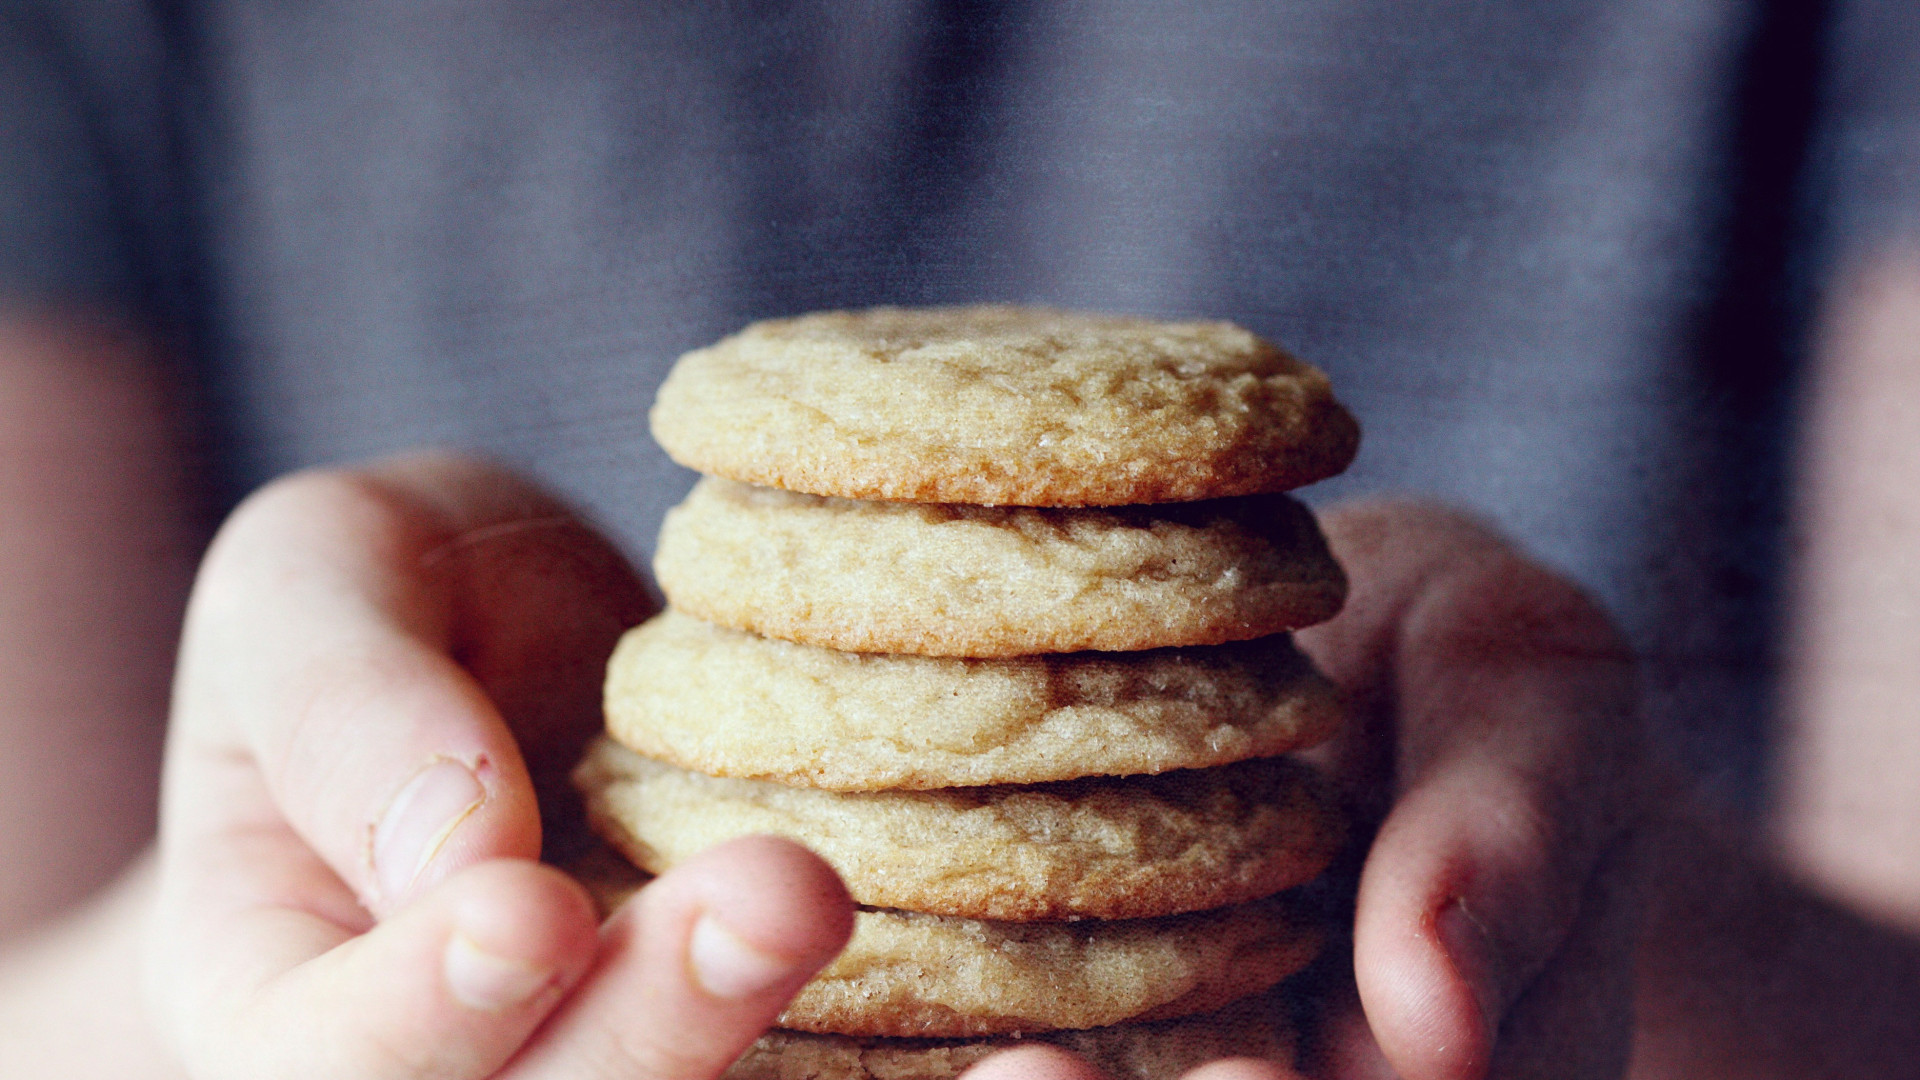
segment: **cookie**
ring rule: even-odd
[[[1284,759],[1259,759],[1221,768],[1042,785],[844,793],[749,780],[715,778],[652,761],[603,738],[574,774],[598,831],[643,869],[656,874],[709,847],[745,835],[772,834],[793,838],[827,859],[859,904],[989,920],[1124,919],[1167,915],[1240,903],[1305,883],[1325,868],[1341,838],[1340,820],[1309,766]]]
[[[799,992],[777,1023],[789,1029],[854,1035],[956,1037],[1104,1026],[1124,1021],[1172,1018],[1210,1010],[1267,989],[1311,963],[1323,941],[1318,928],[1283,896],[1225,908],[1158,919],[1024,923],[984,921],[890,910],[858,912],[854,936],[844,951]]]
[[[963,1037],[1104,1026],[1131,1020],[1165,1019],[1204,1012],[1264,991],[1313,961],[1324,937],[1313,917],[1283,894],[1225,908],[1155,919],[1059,922],[997,922],[892,910],[859,910],[848,946],[796,995],[777,1023],[801,1031],[895,1037]],[[608,876],[581,879],[605,910],[612,911],[645,879],[635,871],[609,870],[605,863],[582,863],[575,871]]]
[[[696,470],[756,484],[847,498],[1042,506],[1113,505],[1181,501],[1286,490],[1334,475],[1350,464],[1358,445],[1358,426],[1332,396],[1325,375],[1242,329],[1221,322],[1166,322],[1004,306],[824,313],[761,323],[680,359],[661,388],[650,418],[655,438],[675,460]]]
[[[1056,509],[856,501],[805,495],[706,477],[665,519],[653,568],[671,604],[705,620],[762,635],[848,651],[994,657],[1088,650],[1129,651],[1245,640],[1323,622],[1339,611],[1347,584],[1308,509],[1283,494],[1151,507]]]
[[[992,1053],[1036,1042],[1061,1046],[1083,1056],[1111,1080],[1174,1080],[1198,1065],[1225,1058],[1248,1057],[1268,1060],[1290,1070],[1295,1059],[1295,1035],[1285,1002],[1277,991],[1243,1001],[1218,1011],[1169,1021],[1121,1024],[1102,1028],[1037,1033],[1017,1039],[942,1040],[863,1038],[774,1030],[759,1038],[725,1075],[725,1080],[954,1080],[969,1066]]]
[[[1340,694],[1282,635],[1226,646],[1120,654],[1086,653],[984,660],[848,653],[772,640],[714,626],[670,610],[625,635],[609,663],[605,700],[609,735],[637,752],[700,772],[846,790],[925,788],[1053,781],[1085,776],[1163,772],[1278,754],[1322,741],[1336,731],[1343,715]]]

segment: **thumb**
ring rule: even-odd
[[[594,564],[601,579],[573,572],[582,564],[556,556],[538,564],[549,587],[513,590],[473,555],[510,539],[520,555],[606,544],[524,482],[486,466],[445,458],[420,458],[367,471],[307,473],[270,486],[238,509],[215,541],[196,585],[183,642],[164,814],[172,841],[228,835],[239,825],[285,821],[375,913],[383,916],[458,868],[495,857],[534,857],[541,851],[541,823],[523,744],[556,760],[590,732],[596,714],[580,694],[553,696],[567,706],[565,716],[540,716],[524,744],[498,703],[531,697],[511,692],[555,671],[577,683],[611,648],[615,624],[644,614],[644,595],[629,571],[606,587],[606,558]]]
[[[1347,625],[1308,643],[1333,676],[1380,711],[1362,723],[1390,753],[1371,778],[1346,777],[1375,789],[1387,809],[1361,874],[1355,917],[1355,974],[1362,1005],[1382,1052],[1405,1080],[1461,1080],[1487,1074],[1503,1025],[1536,979],[1563,955],[1578,923],[1591,916],[1596,872],[1639,814],[1642,771],[1634,671],[1629,650],[1604,615],[1577,587],[1519,554],[1483,528],[1431,509],[1378,507],[1331,517],[1330,533],[1356,584],[1357,602]],[[1611,1059],[1604,1046],[1624,1042],[1625,1030],[1596,1029],[1594,1059]],[[1615,986],[1619,981],[1596,972],[1592,986]],[[1361,764],[1365,755],[1336,753],[1335,760]],[[1594,961],[1615,966],[1628,962],[1623,954]]]

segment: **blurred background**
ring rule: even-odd
[[[87,310],[160,375],[180,456],[166,499],[192,501],[200,530],[243,492],[284,471],[428,443],[473,448],[525,469],[576,501],[644,561],[663,512],[692,482],[649,441],[644,412],[671,359],[757,319],[831,307],[1001,300],[1240,322],[1327,370],[1367,431],[1358,465],[1309,500],[1414,492],[1474,509],[1602,596],[1646,654],[1651,715],[1713,801],[1749,817],[1767,802],[1795,455],[1814,320],[1847,270],[1911,242],[1920,199],[1920,16],[1908,0],[1502,0],[1417,4],[1370,0],[1167,2],[944,0],[683,4],[72,0],[6,4],[0,31],[0,290],[20,311]],[[147,635],[165,639],[179,599],[174,585],[141,594]],[[186,531],[156,572],[177,583],[201,532]],[[130,777],[149,767],[157,737],[117,767]],[[0,464],[28,485],[30,454]]]

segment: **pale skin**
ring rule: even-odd
[[[731,844],[665,875],[602,929],[574,883],[536,862],[541,826],[532,777],[556,772],[591,723],[593,669],[618,627],[645,613],[645,593],[605,543],[526,482],[468,462],[427,456],[288,479],[253,497],[228,521],[199,569],[175,688],[159,846],[106,892],[83,898],[143,846],[173,635],[197,551],[186,445],[148,347],[72,313],[40,310],[9,315],[0,355],[0,687],[0,844],[13,861],[0,898],[0,1075],[152,1077],[715,1077],[845,937],[850,905],[830,870],[794,845],[762,839]],[[1356,582],[1349,611],[1304,643],[1355,695],[1361,722],[1322,757],[1381,825],[1360,874],[1352,983],[1336,987],[1317,1074],[1414,1080],[1618,1075],[1630,1060],[1634,1076],[1811,1076],[1842,1060],[1849,1076],[1891,1075],[1920,1056],[1920,1033],[1896,1021],[1920,1000],[1920,955],[1910,939],[1852,920],[1816,894],[1875,895],[1811,806],[1863,804],[1841,769],[1795,772],[1782,829],[1800,879],[1776,878],[1738,844],[1713,847],[1643,750],[1633,717],[1631,662],[1604,617],[1581,593],[1474,523],[1432,507],[1354,507],[1329,516],[1328,532]],[[1818,747],[1910,725],[1820,681],[1865,645],[1819,608],[1849,594],[1809,566],[1797,746]],[[1920,287],[1884,285],[1850,318],[1869,328],[1829,337],[1824,360],[1836,423],[1901,391],[1875,380],[1920,367],[1848,359],[1912,339],[1870,327],[1920,322]],[[1861,455],[1815,437],[1807,550],[1873,557],[1823,498]],[[974,1080],[1089,1080],[1090,1068],[1058,1052],[1033,1047],[983,1063]],[[1217,1062],[1187,1080],[1250,1080],[1278,1075],[1261,1063]],[[1632,949],[1636,865],[1653,885],[1638,966]],[[97,758],[101,745],[137,748],[94,774],[58,765]],[[1895,483],[1869,489],[1920,514],[1920,490]],[[46,656],[82,656],[84,680]]]

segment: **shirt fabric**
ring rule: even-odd
[[[1474,509],[1597,591],[1648,654],[1655,714],[1711,785],[1740,800],[1758,792],[1799,342],[1821,283],[1845,254],[1912,231],[1920,140],[1920,18],[1900,0],[1746,3],[1723,0],[1495,0],[1471,4],[939,0],[827,3],[362,2],[10,0],[0,23],[0,291],[128,303],[173,337],[206,393],[236,491],[290,469],[436,442],[475,449],[527,470],[579,505],[643,560],[663,512],[692,481],[647,439],[644,412],[672,357],[760,318],[823,308],[1000,300],[1240,322],[1326,369],[1367,430],[1354,470],[1306,494],[1314,501],[1381,492],[1414,492]]]

